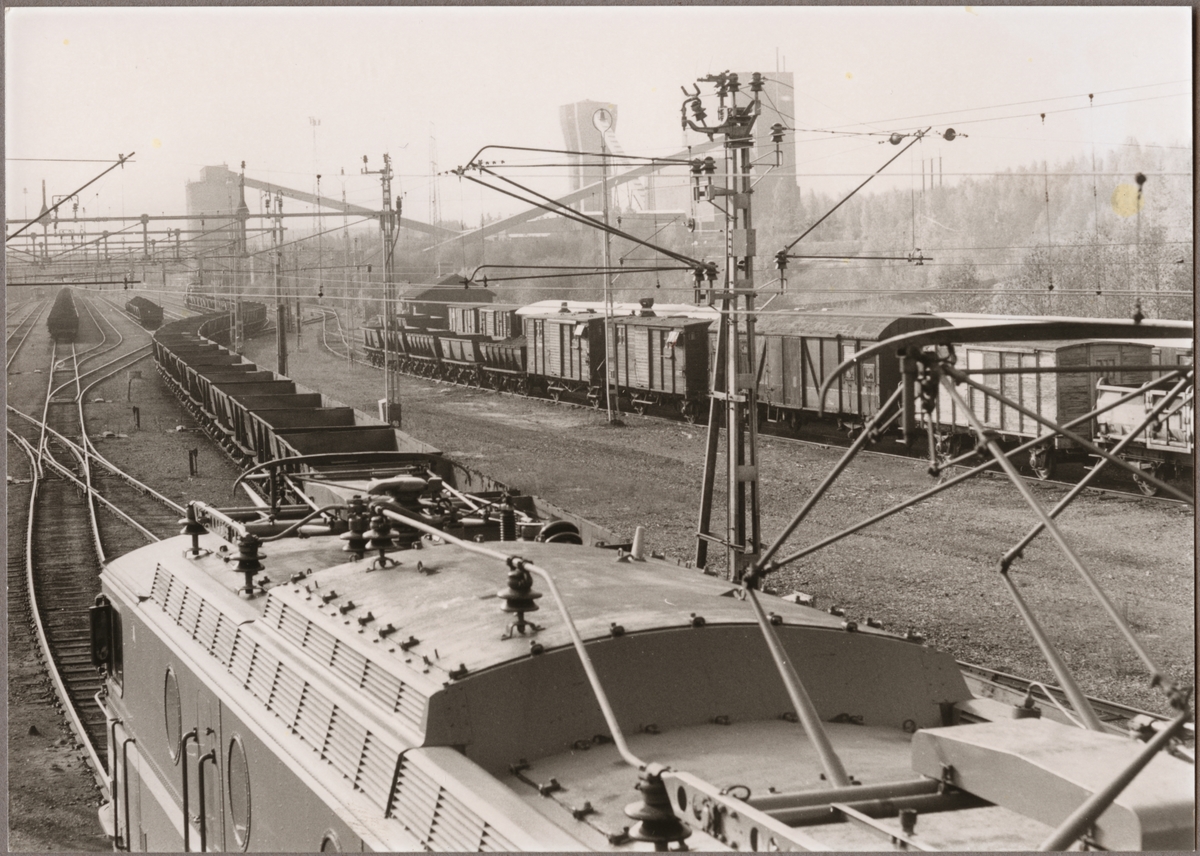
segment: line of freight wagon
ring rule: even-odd
[[[379,315],[362,325],[362,346],[370,364],[382,366],[386,349],[395,369],[415,376],[603,407],[606,381],[604,304],[550,300],[527,305],[495,304],[488,290],[446,286],[404,288],[399,297],[400,312],[387,325]],[[999,316],[788,311],[761,314],[756,321],[757,355],[740,354],[739,371],[755,373],[761,419],[794,436],[825,437],[839,428],[853,433],[870,420],[900,382],[898,362],[876,355],[835,379],[822,404],[818,391],[834,367],[870,345],[902,333],[936,327],[977,325],[1011,318]],[[1191,342],[1028,342],[960,345],[957,358],[969,371],[1093,367],[1097,370],[982,375],[984,383],[1053,422],[1067,423],[1167,370],[1193,363]],[[607,350],[620,408],[703,421],[707,414],[718,314],[710,307],[682,305],[655,306],[647,299],[638,304],[615,304]],[[1124,448],[1122,456],[1153,476],[1191,479],[1194,453],[1194,403],[1190,393],[1148,432]],[[1045,433],[1037,420],[974,391],[968,400],[976,415],[1006,443],[1016,445]],[[1162,393],[1150,390],[1140,399],[1110,411],[1078,429],[1109,449],[1133,429]],[[961,453],[970,436],[969,420],[942,397],[932,414],[937,452],[947,458]],[[1060,434],[1031,449],[1028,465],[1041,478],[1052,478],[1059,463],[1087,459],[1084,452]],[[1137,477],[1139,488],[1151,495],[1155,487]]]

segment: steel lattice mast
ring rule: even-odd
[[[756,561],[761,539],[758,482],[756,377],[753,356],[756,352],[754,329],[755,293],[754,269],[755,239],[751,208],[753,127],[761,111],[759,96],[764,81],[759,73],[752,75],[749,97],[742,93],[736,72],[705,76],[700,82],[715,84],[719,101],[718,126],[707,126],[698,88],[683,104],[683,126],[724,140],[723,184],[713,181],[717,166],[711,157],[693,162],[692,173],[695,197],[706,199],[725,213],[725,268],[721,287],[717,287],[715,264],[697,275],[697,292],[706,296],[709,306],[721,302],[717,352],[712,379],[713,383],[697,539],[697,566],[707,565],[709,541],[726,547],[728,574],[737,582]],[[727,522],[724,538],[713,534],[711,523],[721,427],[726,433]]]

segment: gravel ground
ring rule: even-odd
[[[706,428],[624,415],[625,427],[609,427],[604,412],[401,377],[404,430],[514,486],[571,509],[629,539],[638,524],[646,528],[648,546],[684,562],[693,558]],[[860,622],[870,615],[895,630],[913,629],[962,660],[1047,682],[1054,679],[1021,620],[997,569],[997,560],[1033,526],[1032,512],[1004,477],[989,475],[965,484],[778,571],[771,583],[783,594],[797,589],[816,596],[819,607],[839,605]],[[1134,627],[1151,658],[1170,678],[1193,685],[1195,668],[1194,514],[1191,509],[1142,498],[1087,492],[1060,518],[1063,534],[1107,594],[1115,610]],[[1166,711],[1161,693],[1150,688],[1145,668],[1053,542],[1043,534],[1014,565],[1011,575],[1087,693],[1157,711]],[[921,462],[863,454],[789,540],[785,553],[816,542],[933,485]],[[840,456],[841,451],[760,438],[762,531],[768,543],[779,533]],[[305,333],[305,351],[289,353],[289,372],[298,382],[373,413],[385,386],[381,370],[335,358],[315,346],[316,332]],[[273,337],[251,341],[246,355],[264,367],[276,366]],[[1066,490],[1036,483],[1030,488],[1041,505],[1051,508]],[[719,531],[724,519],[720,506],[714,512],[713,530]]]

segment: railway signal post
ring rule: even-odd
[[[710,541],[726,547],[728,577],[738,582],[757,559],[760,541],[757,440],[757,406],[754,328],[755,295],[754,276],[755,235],[751,212],[753,127],[761,111],[759,97],[764,81],[759,73],[751,77],[749,98],[742,91],[736,72],[705,76],[700,82],[714,84],[719,101],[717,125],[708,126],[698,87],[682,104],[683,127],[706,134],[711,141],[718,134],[724,141],[723,181],[714,181],[717,166],[711,157],[692,165],[693,191],[697,198],[712,203],[725,214],[725,268],[721,287],[717,287],[715,264],[696,272],[698,292],[706,293],[709,306],[720,300],[720,319],[698,527],[696,564],[706,566]],[[711,522],[717,473],[717,455],[722,424],[726,434],[727,513],[724,538],[713,533]]]

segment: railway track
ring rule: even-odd
[[[25,552],[25,601],[50,679],[55,688],[61,710],[94,771],[101,771],[106,742],[104,718],[93,698],[102,685],[87,648],[87,610],[97,592],[101,559],[94,538],[86,498],[61,472],[68,467],[56,459],[62,451],[50,430],[68,435],[79,427],[73,400],[63,395],[78,367],[73,352],[70,359],[58,360],[55,348],[42,419],[9,430],[30,462],[32,475],[27,516]]]
[[[98,576],[104,561],[154,540],[176,534],[182,507],[122,470],[99,453],[87,425],[86,406],[90,392],[150,357],[149,346],[128,341],[116,326],[88,306],[87,316],[99,328],[101,342],[80,355],[74,347],[64,356],[54,347],[40,414],[25,413],[9,405],[10,455],[23,460],[28,477],[9,483],[10,496],[21,494],[11,510],[22,516],[25,534],[24,554],[9,550],[10,615],[26,614],[60,709],[102,790],[107,790],[103,762],[107,741],[106,722],[95,698],[103,683],[91,661],[88,612],[100,588]],[[9,365],[18,357],[19,346],[11,353]],[[14,489],[29,484],[28,492]]]
[[[26,313],[17,322],[11,332],[7,332],[6,339],[6,347],[9,354],[6,364],[6,369],[11,366],[22,346],[40,319],[43,312],[48,305],[48,300],[35,301],[33,307],[26,307]]]

